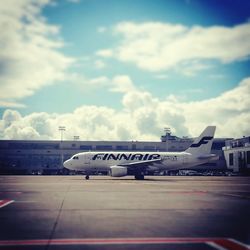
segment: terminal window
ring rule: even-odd
[[[55,143],[41,143],[37,142],[31,143],[26,143],[18,142],[16,143],[9,143],[8,147],[11,149],[28,149],[26,150],[33,149],[57,149],[59,148],[59,144]]]
[[[156,151],[156,147],[154,146],[144,146],[144,150],[147,151]]]
[[[221,150],[225,145],[225,141],[220,141],[218,142],[214,141],[212,145],[212,150]]]
[[[90,145],[80,145],[80,149],[83,150],[92,150],[92,146]]]
[[[229,164],[230,166],[234,165],[234,157],[233,153],[230,153],[229,156]]]
[[[112,150],[112,145],[97,145],[96,148],[96,150]]]
[[[250,164],[250,151],[247,151],[247,164]]]
[[[117,145],[116,148],[116,150],[128,150],[128,146]]]

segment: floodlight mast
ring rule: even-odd
[[[74,136],[73,139],[74,137],[74,141],[78,141],[80,138],[80,136]]]
[[[61,135],[60,147],[61,153],[61,166],[63,167],[64,158],[62,145],[63,139],[63,134],[65,130],[66,132],[66,127],[64,126],[59,126],[58,129],[60,131]]]
[[[61,133],[61,143],[63,140],[63,133],[66,129],[66,127],[64,126],[59,126],[58,129]]]

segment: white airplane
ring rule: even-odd
[[[144,171],[149,170],[153,171],[160,170],[173,170],[187,168],[199,165],[207,162],[218,157],[214,154],[211,154],[211,148],[216,127],[214,126],[208,126],[199,137],[195,139],[191,146],[187,150],[183,152],[119,152],[115,151],[107,152],[96,152],[92,151],[79,153],[74,155],[69,159],[64,162],[64,167],[71,170],[82,171],[86,172],[86,179],[89,179],[89,174],[98,171],[107,171],[113,177],[122,177],[128,174],[133,174],[137,180],[144,180]]]

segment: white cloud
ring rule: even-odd
[[[126,93],[131,92],[136,90],[136,89],[132,81],[129,76],[125,75],[117,75],[112,79],[112,83],[113,87],[112,86],[111,91],[115,92]]]
[[[40,10],[51,1],[47,0],[40,0],[36,1],[30,0],[12,0],[0,4],[0,27],[1,31],[0,36],[1,45],[0,56],[0,96],[1,102],[13,107],[13,100],[31,95],[39,89],[47,85],[53,84],[65,79],[67,70],[74,60],[66,56],[58,50],[64,45],[63,41],[58,38],[59,34],[59,27],[48,23],[42,15]]]
[[[99,26],[97,30],[99,33],[103,33],[107,31],[107,27],[101,26],[100,27]]]
[[[4,107],[15,108],[22,108],[26,107],[24,104],[16,102],[9,100],[10,101],[0,100],[0,107]]]
[[[0,122],[0,134],[2,138],[9,139],[60,139],[60,134],[57,128],[62,125],[66,126],[65,139],[73,139],[74,134],[80,136],[81,140],[158,140],[162,132],[164,127],[170,127],[174,133],[180,136],[185,135],[198,136],[203,129],[208,125],[217,125],[216,137],[240,137],[250,135],[250,100],[249,96],[250,90],[250,77],[241,81],[238,86],[231,90],[226,92],[215,98],[201,101],[189,102],[181,101],[174,96],[170,96],[163,100],[156,98],[149,92],[143,92],[136,89],[131,80],[124,76],[116,76],[111,81],[127,84],[133,86],[133,90],[125,91],[121,90],[124,95],[122,101],[123,109],[118,111],[112,108],[92,106],[83,106],[76,109],[73,113],[61,114],[33,113],[29,115],[23,116],[18,112],[13,110],[6,110]]]
[[[131,79],[128,75],[116,75],[112,78],[108,78],[107,76],[101,76],[94,78],[80,77],[82,76],[76,75],[70,80],[72,80],[78,83],[78,85],[83,86],[82,90],[84,91],[88,91],[94,88],[98,88],[105,87],[107,91],[114,92],[125,93],[133,91],[136,89]]]
[[[110,81],[109,80],[106,76],[103,76],[99,77],[91,79],[86,79],[85,82],[90,84],[91,85],[99,87],[101,85],[108,85],[106,84]]]
[[[138,23],[128,22],[122,22],[115,26],[114,33],[119,35],[121,39],[120,43],[113,49],[109,48],[98,51],[96,54],[103,57],[112,57],[124,62],[131,62],[143,69],[155,72],[175,68],[184,64],[188,64],[196,59],[200,62],[193,65],[194,70],[189,69],[188,74],[192,74],[199,70],[203,70],[207,68],[200,61],[205,60],[217,60],[222,63],[228,63],[249,58],[250,54],[250,23],[246,23],[232,27],[217,26],[207,27],[196,26],[190,27],[165,23],[155,22]]]
[[[6,129],[5,132],[7,136],[7,138],[14,138],[18,140],[18,139],[29,140],[40,138],[42,138],[41,137],[35,129],[29,126],[24,127],[20,127],[16,125],[12,125],[11,127]]]
[[[21,119],[21,114],[20,116],[19,112],[12,110],[7,109],[4,113],[3,116],[2,122],[3,128],[6,128],[13,124],[14,122],[22,120]]]
[[[102,49],[104,50],[100,50],[96,52],[96,55],[103,57],[108,57],[106,58],[111,57],[113,56],[113,51],[110,49]]]
[[[157,79],[164,80],[168,78],[169,76],[166,74],[157,74],[159,75],[155,75],[156,80]]]
[[[182,63],[178,63],[180,64],[176,67],[176,71],[181,73],[188,77],[191,77],[197,75],[198,72],[201,71],[203,71],[212,68],[212,65],[207,64],[199,62],[200,61],[194,60],[189,60],[191,61],[186,61]]]
[[[106,67],[106,64],[101,60],[96,60],[94,63],[95,67],[98,69],[102,69]]]
[[[148,92],[134,91],[133,92],[129,92],[125,95],[124,96],[122,102],[123,105],[125,110],[129,111],[132,114],[139,109],[143,108],[150,109],[156,109],[159,101],[158,99],[153,97],[151,93]]]
[[[240,137],[244,135],[250,135],[250,129],[247,125],[250,121],[250,100],[249,96],[250,90],[250,78],[246,78],[235,88],[231,90],[226,92],[219,96],[215,98],[198,102],[191,102],[184,106],[184,110],[187,119],[187,123],[190,127],[191,133],[194,133],[196,129],[201,129],[205,124],[212,123],[217,125],[218,129],[218,134],[222,136],[227,136]],[[240,122],[241,126],[237,126]]]

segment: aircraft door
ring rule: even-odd
[[[86,165],[90,165],[90,161],[91,157],[88,153],[87,155],[84,155],[84,164]]]
[[[182,158],[182,165],[186,166],[185,165],[187,164],[188,160],[186,155],[183,155]]]

